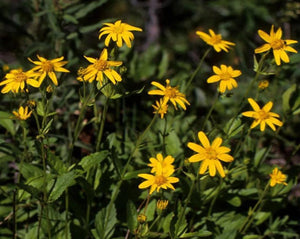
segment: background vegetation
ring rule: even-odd
[[[291,63],[268,69],[274,74],[261,77],[270,81],[270,86],[263,91],[254,86],[248,95],[259,96],[260,103],[275,102],[272,111],[279,113],[284,124],[279,133],[275,135],[270,129],[263,132],[254,129],[240,145],[240,139],[246,135],[251,122],[241,116],[233,118],[240,105],[249,83],[254,76],[254,49],[263,44],[257,33],[258,29],[268,32],[271,26],[282,27],[285,39],[300,40],[300,27],[299,23],[300,5],[298,1],[267,0],[218,0],[206,1],[181,0],[177,1],[161,0],[138,1],[112,0],[87,1],[81,0],[1,0],[0,5],[0,52],[1,78],[11,69],[19,68],[30,69],[32,65],[27,58],[36,59],[37,54],[50,59],[64,56],[70,73],[61,75],[51,106],[52,115],[45,116],[42,109],[37,109],[39,115],[46,118],[50,126],[45,133],[47,150],[47,199],[39,179],[43,173],[39,135],[33,117],[26,121],[26,135],[21,123],[10,118],[11,113],[25,100],[17,95],[0,94],[0,238],[17,238],[154,238],[299,238],[299,163],[300,98],[299,94],[300,54],[290,54]],[[99,41],[98,32],[105,22],[113,22],[119,19],[144,30],[136,34],[132,48],[122,47],[119,52],[118,60],[124,61],[121,71],[123,81],[118,87],[115,99],[110,99],[100,151],[96,152],[95,144],[106,98],[101,93],[86,111],[83,119],[84,125],[75,143],[72,160],[68,162],[69,147],[80,112],[82,83],[76,80],[78,68],[88,66],[83,56],[98,57],[104,46],[104,41]],[[186,143],[196,141],[196,132],[200,131],[206,116],[217,94],[216,85],[206,83],[206,79],[212,75],[212,66],[221,64],[231,65],[242,72],[237,89],[220,96],[212,114],[205,126],[205,131],[213,138],[220,134],[235,155],[234,165],[228,166],[229,175],[221,185],[219,177],[203,176],[197,185],[182,219],[178,217],[189,192],[193,178],[198,168],[185,160],[193,154]],[[147,94],[153,81],[164,83],[167,78],[183,89],[199,63],[208,46],[194,33],[198,30],[208,32],[209,28],[222,34],[223,38],[237,44],[229,53],[210,51],[193,82],[193,86],[185,92],[190,105],[186,111],[171,111],[164,120],[158,119],[135,151],[130,166],[113,205],[109,203],[119,182],[119,175],[133,151],[137,140],[152,119],[154,98]],[[180,180],[175,191],[168,190],[163,193],[152,196],[146,211],[147,220],[144,225],[137,221],[139,207],[148,196],[147,190],[137,189],[141,179],[136,174],[147,171],[148,160],[159,152],[174,156],[177,170],[176,175]],[[268,192],[247,233],[240,233],[239,229],[260,197],[271,172],[276,165],[288,176],[287,186],[278,185]],[[156,201],[162,197],[169,200],[169,204],[157,223],[149,230],[156,217]],[[47,221],[40,212],[46,208],[48,216]],[[143,228],[137,236],[133,233],[139,228]],[[40,100],[38,92],[32,98]],[[293,47],[300,51],[299,43]],[[24,160],[21,171],[19,163]],[[248,106],[244,106],[243,111],[249,110]]]

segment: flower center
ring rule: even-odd
[[[15,73],[15,80],[18,82],[23,82],[27,80],[27,78],[26,74],[22,72],[17,72],[19,73]]]
[[[232,76],[227,72],[220,74],[220,76],[221,80],[225,80],[225,81],[229,80]]]
[[[268,112],[263,111],[265,110],[262,110],[258,111],[258,113],[259,119],[264,120],[269,118],[269,116]]]
[[[212,37],[211,36],[211,40],[212,44],[217,44],[221,43],[222,39],[222,38],[221,34],[218,34],[216,35]]]
[[[48,60],[47,60],[43,62],[41,66],[42,70],[46,72],[52,72],[53,70],[53,64]]]
[[[278,50],[283,48],[285,44],[283,40],[279,39],[278,39],[274,40],[274,41],[270,43],[271,47],[275,50]]]
[[[108,67],[107,61],[103,60],[97,60],[94,64],[94,68],[98,70],[99,71],[103,71],[107,69]]]
[[[115,26],[113,32],[117,34],[122,34],[124,32],[124,28],[121,24],[120,26]]]
[[[155,178],[155,183],[159,186],[160,186],[166,183],[167,182],[166,178],[162,175],[156,175]]]
[[[175,87],[173,88],[169,86],[167,88],[166,86],[165,95],[167,97],[172,98],[176,98],[177,92],[177,88]]]
[[[213,160],[217,159],[217,152],[214,150],[216,149],[214,149],[210,147],[211,148],[207,148],[206,151],[206,155],[207,159]]]

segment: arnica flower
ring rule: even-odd
[[[172,183],[176,183],[180,180],[176,177],[171,177],[175,170],[168,167],[167,169],[163,169],[161,165],[159,163],[157,169],[155,175],[149,174],[138,174],[139,177],[146,179],[147,180],[143,182],[137,186],[141,189],[142,189],[150,187],[150,191],[149,194],[152,194],[156,189],[158,193],[161,188],[165,189],[170,188],[175,191],[174,185],[173,187]]]
[[[33,111],[28,112],[28,107],[27,105],[24,109],[21,105],[18,110],[18,112],[16,111],[11,112],[15,115],[15,117],[21,120],[25,120],[29,118],[31,116],[32,112]]]
[[[209,29],[209,31],[210,35],[201,31],[197,31],[196,34],[209,45],[214,46],[212,47],[216,50],[214,51],[220,52],[221,50],[225,50],[223,51],[228,52],[228,50],[230,47],[235,45],[236,44],[228,41],[222,40],[222,38],[221,34],[215,34],[213,30],[211,29]]]
[[[173,163],[175,159],[172,156],[168,155],[168,156],[164,158],[162,154],[160,153],[159,152],[156,156],[156,158],[152,157],[149,159],[150,163],[150,164],[147,165],[150,167],[152,167],[151,172],[152,173],[153,173],[157,172],[159,167],[161,167],[163,171],[171,169],[172,171],[174,168],[175,167],[171,164]]]
[[[5,75],[4,81],[0,82],[0,86],[5,85],[3,89],[2,88],[1,93],[7,93],[11,91],[14,93],[18,93],[20,91],[24,91],[24,88],[28,85],[38,88],[40,84],[39,83],[39,82],[35,80],[38,75],[39,77],[39,74],[30,70],[25,72],[24,73],[22,69],[14,69]]]
[[[202,161],[199,171],[199,174],[204,174],[208,168],[210,176],[215,176],[217,170],[221,177],[225,177],[225,173],[223,168],[219,160],[226,162],[231,162],[235,159],[230,155],[226,153],[231,152],[230,148],[221,145],[223,140],[218,136],[211,144],[203,131],[198,132],[198,137],[203,146],[197,144],[190,141],[187,146],[191,149],[197,153],[189,158],[189,162],[195,162]]]
[[[242,74],[241,71],[237,70],[234,70],[231,66],[227,66],[222,64],[219,69],[217,66],[213,66],[213,70],[216,75],[214,75],[210,77],[207,79],[207,83],[212,83],[220,81],[219,91],[222,93],[223,93],[227,90],[225,89],[232,90],[234,87],[235,89],[238,85],[234,77],[237,77],[241,75]]]
[[[103,83],[103,78],[104,78],[103,74],[114,84],[123,80],[122,79],[121,77],[112,67],[120,66],[123,63],[120,61],[108,61],[108,55],[106,47],[101,53],[99,58],[93,58],[84,56],[91,64],[86,68],[85,69],[83,73],[84,75],[82,76],[84,81],[87,81],[91,82],[95,80],[96,78],[96,81],[100,82],[101,86]]]
[[[254,122],[252,123],[250,127],[251,129],[255,127],[260,124],[260,130],[264,132],[266,124],[274,131],[276,130],[275,126],[273,125],[282,126],[283,124],[281,121],[277,119],[277,118],[281,117],[277,114],[270,111],[273,105],[273,102],[269,102],[261,109],[257,103],[252,98],[248,98],[248,101],[252,107],[254,111],[247,111],[242,113],[243,116],[250,117],[254,118]]]
[[[297,53],[297,51],[289,45],[297,43],[299,41],[293,40],[285,40],[281,39],[282,37],[282,30],[280,27],[275,33],[274,30],[274,25],[272,25],[270,33],[270,35],[265,32],[261,30],[257,30],[259,35],[263,40],[267,42],[267,43],[255,49],[255,53],[260,53],[268,51],[272,48],[273,49],[273,53],[275,60],[276,64],[279,65],[281,64],[281,60],[286,63],[290,62],[289,61],[289,58],[286,52],[286,51],[290,52]]]
[[[126,23],[122,23],[120,19],[114,23],[105,23],[103,24],[107,26],[101,28],[100,31],[99,38],[100,40],[103,35],[107,35],[105,39],[105,46],[109,46],[110,40],[115,41],[118,47],[122,47],[124,41],[127,46],[127,47],[131,48],[131,42],[134,38],[134,35],[130,32],[133,31],[142,31],[142,29],[137,27],[135,27]]]
[[[267,88],[268,88],[269,84],[269,81],[267,80],[263,80],[259,82],[258,87],[259,89],[263,90]]]
[[[70,71],[62,67],[68,63],[68,61],[63,61],[64,57],[56,58],[51,60],[47,60],[47,59],[38,55],[37,54],[37,59],[38,57],[39,61],[34,61],[29,58],[27,59],[37,66],[32,69],[32,70],[37,71],[41,74],[39,78],[39,83],[42,84],[42,83],[47,75],[48,75],[51,80],[52,80],[53,84],[57,86],[58,84],[57,77],[55,73],[56,72],[66,72],[66,73],[70,72]]]
[[[166,81],[166,86],[161,85],[160,83],[154,81],[150,83],[160,89],[158,90],[152,90],[147,93],[150,95],[159,95],[163,96],[163,101],[166,105],[167,104],[169,100],[174,106],[176,110],[177,108],[177,104],[181,106],[185,111],[186,109],[186,108],[185,104],[190,105],[190,103],[186,100],[185,95],[178,90],[178,86],[174,87],[171,87],[170,85],[170,81],[168,78]]]
[[[270,176],[270,186],[273,187],[277,184],[282,184],[287,185],[286,180],[287,176],[281,172],[281,171],[277,169],[279,168],[274,168],[272,172],[269,176]]]
[[[140,224],[144,224],[146,222],[147,218],[148,217],[144,214],[139,214],[137,218],[137,220]]]
[[[161,211],[166,209],[167,206],[169,202],[168,200],[158,200],[156,205],[158,210],[162,210]]]
[[[160,101],[156,101],[156,105],[152,105],[153,109],[154,107],[154,112],[152,113],[156,114],[160,114],[161,119],[163,119],[165,114],[166,114],[168,110],[168,106],[167,103],[165,103],[163,99],[158,100]]]

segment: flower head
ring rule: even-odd
[[[255,127],[259,124],[260,124],[260,130],[264,132],[266,124],[274,131],[276,130],[275,126],[273,125],[282,126],[283,124],[281,121],[277,119],[277,118],[281,117],[277,114],[270,111],[273,105],[273,102],[269,102],[261,109],[257,103],[251,98],[248,98],[248,101],[252,107],[254,111],[247,111],[242,113],[243,116],[250,117],[254,118],[254,122],[252,123],[250,127],[251,129]]]
[[[1,93],[9,93],[7,92],[11,91],[14,93],[18,93],[19,91],[23,91],[26,85],[29,85],[35,87],[39,87],[39,82],[35,80],[36,78],[39,74],[35,72],[32,71],[32,70],[24,72],[23,71],[22,69],[14,69],[5,75],[4,81],[0,82],[0,86],[5,85],[3,89],[2,88]]]
[[[163,171],[169,170],[173,170],[174,168],[175,167],[171,164],[173,163],[175,159],[172,156],[168,155],[168,156],[164,158],[162,154],[160,153],[159,152],[156,156],[156,158],[151,157],[150,160],[150,164],[147,165],[150,167],[152,167],[151,172],[152,173],[153,173],[157,172],[159,167],[161,167]]]
[[[91,82],[95,80],[100,82],[101,86],[103,82],[103,73],[114,85],[117,82],[123,81],[122,80],[121,76],[111,67],[119,66],[123,63],[120,61],[108,61],[108,55],[106,47],[101,53],[99,58],[93,58],[84,56],[91,64],[86,68],[82,70],[80,77],[85,81],[87,81]]]
[[[156,189],[158,193],[161,188],[165,189],[170,188],[175,191],[174,185],[173,187],[172,183],[176,183],[180,180],[176,177],[171,177],[175,170],[169,166],[168,166],[164,168],[163,167],[161,163],[158,163],[157,166],[154,176],[153,174],[138,174],[139,177],[146,179],[147,180],[143,182],[137,186],[141,189],[142,189],[150,187],[150,191],[149,194],[152,194]]]
[[[234,69],[230,66],[227,66],[222,64],[220,68],[216,67],[218,66],[213,66],[213,70],[216,75],[214,75],[210,77],[207,79],[207,83],[212,83],[220,81],[220,85],[219,90],[222,94],[223,93],[227,90],[225,89],[232,90],[234,87],[235,89],[238,85],[234,77],[237,77],[241,75],[241,71],[237,70],[232,70]]]
[[[225,177],[225,173],[223,168],[219,160],[226,162],[231,162],[235,159],[231,155],[227,154],[230,150],[230,148],[221,145],[223,140],[218,136],[211,144],[203,131],[198,132],[198,137],[200,141],[203,146],[197,144],[190,141],[187,146],[191,149],[197,153],[188,159],[190,162],[194,162],[203,161],[200,167],[199,174],[204,174],[208,168],[210,176],[215,176],[217,170],[221,177]]]
[[[178,86],[174,87],[171,87],[170,85],[170,81],[168,78],[166,81],[166,86],[161,85],[160,83],[154,81],[150,83],[160,89],[158,90],[152,90],[147,93],[150,95],[159,95],[163,96],[163,102],[166,104],[169,100],[174,106],[176,110],[177,108],[177,104],[179,104],[185,111],[186,109],[185,103],[186,104],[190,105],[190,103],[186,100],[185,95],[178,90]]]
[[[167,113],[168,108],[168,104],[163,101],[165,100],[161,99],[158,101],[156,101],[156,105],[152,105],[153,109],[154,107],[154,112],[152,113],[156,114],[160,114],[161,119],[163,119],[165,114]]]
[[[291,40],[285,40],[281,39],[282,37],[282,30],[280,27],[275,33],[274,30],[274,25],[272,25],[270,33],[270,35],[265,32],[261,30],[257,30],[259,35],[263,40],[267,42],[267,43],[255,49],[255,53],[260,53],[268,51],[272,48],[273,49],[273,53],[275,60],[276,64],[279,65],[281,64],[281,60],[286,63],[290,62],[289,61],[289,58],[286,52],[286,51],[290,52],[297,53],[297,51],[289,45],[292,44],[296,43],[299,41]]]
[[[167,206],[169,202],[168,200],[158,200],[156,205],[158,210],[162,210],[161,211],[166,209]]]
[[[17,118],[21,120],[25,120],[29,118],[31,116],[32,112],[33,111],[28,112],[28,107],[27,105],[24,109],[21,105],[18,110],[18,112],[14,111],[12,112],[15,116]]]
[[[259,89],[263,90],[267,88],[268,88],[269,84],[269,81],[267,80],[263,80],[259,82],[258,87]]]
[[[211,29],[209,29],[209,31],[210,35],[201,31],[197,31],[196,34],[209,45],[214,46],[212,47],[216,50],[214,51],[220,52],[222,49],[223,51],[228,52],[229,47],[230,49],[230,45],[234,46],[235,44],[231,42],[223,40],[221,34],[215,34],[213,30]]]
[[[52,81],[54,85],[58,86],[57,77],[55,73],[56,72],[64,72],[68,73],[70,71],[62,67],[69,62],[67,61],[63,61],[64,57],[56,58],[51,60],[47,60],[47,59],[37,55],[37,59],[38,57],[39,61],[34,61],[29,58],[27,59],[37,66],[32,69],[32,70],[37,71],[41,74],[39,78],[39,82],[41,85],[44,79],[45,79],[46,75],[48,75]]]
[[[272,187],[276,185],[277,184],[282,184],[287,185],[286,180],[287,176],[281,172],[281,171],[277,169],[279,168],[274,168],[272,172],[269,176],[270,176],[270,186]]]
[[[131,42],[134,38],[134,35],[130,32],[133,31],[142,31],[142,29],[137,27],[135,27],[126,23],[122,23],[120,19],[114,23],[104,23],[105,27],[100,28],[99,40],[103,35],[107,35],[105,41],[105,46],[109,46],[110,41],[111,39],[116,43],[118,47],[122,47],[124,41],[126,45],[130,48],[131,48]]]

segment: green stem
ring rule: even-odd
[[[107,112],[108,111],[109,99],[107,96],[104,104],[104,108],[102,113],[101,120],[100,124],[99,131],[97,138],[96,151],[97,152],[99,151],[102,138],[103,134],[103,131],[105,123]]]
[[[210,48],[206,50],[201,59],[196,69],[193,73],[189,79],[187,84],[186,84],[184,92],[185,91],[190,87],[190,86],[193,80],[201,68],[202,65],[204,60],[210,51],[212,49]]]
[[[220,183],[216,192],[215,193],[213,200],[211,202],[208,212],[208,217],[212,216],[211,215],[212,209],[220,192],[222,187],[223,182],[223,178],[221,178],[220,181]]]
[[[215,96],[215,99],[212,105],[211,106],[209,111],[205,118],[201,127],[201,130],[203,130],[207,121],[211,115],[214,108],[215,108],[218,98],[218,94],[216,98]]]
[[[240,229],[240,231],[243,235],[244,234],[252,223],[252,220],[253,222],[255,216],[256,210],[260,204],[261,204],[264,197],[269,187],[269,182],[265,187],[265,188],[258,201],[255,205],[253,209],[250,209],[250,212],[249,212],[247,217],[245,221]]]
[[[112,209],[112,207],[117,197],[121,186],[124,180],[124,177],[126,173],[132,159],[138,148],[143,140],[145,136],[156,120],[158,116],[158,114],[155,114],[153,118],[147,127],[144,131],[138,138],[136,142],[136,144],[129,157],[125,165],[121,174],[121,177],[114,190],[112,193],[112,196],[107,208],[107,210],[104,228],[106,228],[107,223]]]
[[[158,222],[161,217],[162,214],[159,214],[156,218],[152,223],[148,229],[149,233],[150,232],[153,226]]]
[[[192,181],[192,185],[191,186],[187,197],[185,201],[184,206],[180,213],[178,217],[178,223],[176,224],[180,225],[182,221],[184,215],[188,204],[190,201],[192,194],[193,191],[195,187],[196,183],[197,181],[198,183],[200,176],[199,171],[198,169],[196,178]],[[178,226],[175,230],[174,235],[174,239],[178,238],[178,231],[179,227]]]

